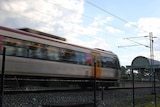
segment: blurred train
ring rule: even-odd
[[[12,76],[32,77],[37,78],[35,77],[61,78],[71,80],[88,80],[88,81],[92,80],[94,76],[94,72],[96,71],[96,77],[97,81],[104,82],[104,80],[106,85],[110,86],[119,85],[119,80],[120,66],[119,61],[117,55],[109,51],[98,49],[92,49],[72,44],[67,43],[64,38],[41,32],[27,28],[28,29],[13,29],[1,26],[0,27],[0,65],[2,65],[2,61],[3,47],[6,47],[5,75]],[[94,62],[97,64],[94,70]]]

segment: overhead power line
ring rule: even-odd
[[[28,16],[23,14],[19,14],[15,12],[11,11],[7,11],[9,12],[18,16],[22,17],[26,19],[28,19],[32,21],[34,20],[42,23],[43,25],[43,23],[48,26],[48,25],[52,25],[52,23],[48,23],[44,20],[40,20],[29,17]],[[71,12],[76,13],[76,11],[74,11],[65,7],[61,6],[61,5],[50,2],[46,0],[46,2],[50,5],[60,7],[58,8],[63,9]],[[40,9],[38,9],[34,7],[31,8],[33,9],[40,13],[41,14],[43,14],[49,17],[54,17],[54,14],[45,13],[45,12]],[[110,12],[109,12],[104,9],[102,9],[100,10],[111,15],[126,23],[128,23],[127,21],[115,15]],[[120,30],[124,30],[122,31],[129,33],[133,35],[133,33],[129,32],[124,29],[114,26],[110,24],[108,24],[108,25],[118,29]],[[94,18],[90,16],[88,16],[84,14],[81,15],[85,17],[86,17],[91,20],[94,20]],[[76,33],[79,34],[79,32],[71,30],[66,29],[64,30],[68,31],[72,33]],[[96,39],[96,37],[93,37],[87,35],[86,34],[87,38],[93,39]],[[92,5],[92,6],[96,7],[94,6],[99,7],[95,5],[94,4],[87,1],[86,2],[94,5]],[[110,42],[106,41],[108,43],[115,46],[116,45]],[[17,3],[16,5],[18,6],[22,6],[22,5]],[[99,32],[101,33],[105,35],[107,34],[104,32]],[[24,4],[23,6],[25,6]],[[6,11],[8,10],[4,10]],[[55,26],[57,26],[56,24]]]
[[[147,45],[145,45],[141,43],[134,41],[128,38],[125,38],[128,40],[139,45],[141,45],[149,48],[149,46]]]
[[[119,17],[108,11],[92,3],[86,0],[87,3],[103,11],[106,13],[111,15],[122,21],[126,23],[127,23],[129,22]]]
[[[150,47],[146,45],[142,45],[140,44],[138,45],[128,45],[118,46],[118,48],[122,48],[129,47],[142,46],[146,46],[144,47],[150,48]]]
[[[55,1],[55,3],[47,1],[48,0],[45,0],[48,4],[49,5],[55,6],[61,8],[59,9],[63,9],[71,12],[76,13],[76,11],[69,9],[58,4],[57,5]],[[52,14],[47,13],[43,11],[42,11],[39,9],[32,7],[32,9],[33,9],[40,13],[41,14],[43,14],[49,17],[49,18],[54,17],[56,17]],[[135,34],[126,30],[115,26],[111,24],[106,24],[114,28],[121,30],[130,34],[135,35]],[[91,20],[94,20],[94,18],[90,16],[83,14],[81,15]],[[21,6],[24,5],[22,6],[27,7],[25,5],[21,4],[16,3],[18,4],[15,5]],[[46,22],[42,20],[37,20],[44,23],[46,23]],[[101,33],[105,35],[106,35],[106,33],[102,31]],[[30,16],[29,18],[31,19]],[[110,14],[112,14],[111,12]],[[26,15],[25,17],[27,17]]]
[[[120,20],[125,23],[130,23],[128,21],[110,12],[106,10],[105,9],[98,6],[86,0],[86,4],[87,3],[92,6],[98,9],[99,9],[104,12]],[[138,28],[138,26],[131,24],[132,27],[137,28]],[[146,32],[145,30],[144,32]]]

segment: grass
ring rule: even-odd
[[[135,107],[155,107],[155,101],[154,100],[155,96],[153,95],[146,95],[146,96],[135,98]],[[127,101],[126,104],[127,105],[129,105],[125,107],[132,107],[133,106],[132,103],[133,100],[131,99]],[[156,107],[160,107],[160,95],[157,95],[157,101],[156,99],[157,105]]]
[[[154,102],[147,102],[149,103],[141,104],[134,107],[155,107],[155,104]],[[157,106],[156,107],[160,107],[160,100],[158,103],[157,101]]]

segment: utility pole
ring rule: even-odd
[[[154,39],[152,32],[149,33],[150,47],[150,60],[151,64],[150,69],[150,75],[152,83],[152,92],[155,96],[154,99],[155,97],[154,101],[155,99],[155,107],[157,107],[157,102],[156,97],[157,99],[156,92],[156,86],[155,75],[156,75],[154,67],[154,55],[153,44],[154,42],[153,37]]]
[[[150,48],[150,60],[151,64],[150,69],[150,79],[153,80],[153,74],[154,76],[153,69],[154,58],[153,51],[153,36],[151,31],[149,34]]]
[[[150,48],[150,65],[151,63],[150,68],[150,73],[149,71],[150,78],[152,82],[152,92],[155,96],[155,100],[154,98],[155,102],[155,107],[157,107],[156,94],[156,89],[155,74],[156,74],[154,68],[154,57],[153,42],[155,41],[152,39],[157,37],[153,37],[153,36],[152,32],[149,32],[149,36],[141,36],[144,37],[149,37],[150,45],[151,46],[145,45],[144,44],[131,40],[131,39],[135,38],[139,38],[141,37],[137,37],[123,38],[126,39],[137,44],[138,45],[130,45],[122,46],[118,46],[119,48],[128,47],[141,45],[146,47],[149,48]],[[134,86],[134,78],[133,80],[133,88]],[[134,99],[134,94],[133,96],[133,101]],[[133,107],[134,105],[134,100],[133,102]],[[133,91],[134,93],[134,88]],[[132,69],[133,71],[133,68]]]
[[[96,96],[96,58],[94,61],[94,107],[98,106],[96,105],[97,101]]]
[[[3,51],[2,64],[1,78],[1,91],[0,102],[0,104],[1,102],[0,107],[3,107],[3,103],[4,91],[4,81],[5,73],[4,75],[5,69],[5,58],[6,52],[6,48],[4,46]]]

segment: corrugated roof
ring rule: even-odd
[[[137,67],[141,68],[145,68],[143,67],[148,68],[152,65],[151,63],[152,59],[142,56],[138,56],[134,58],[131,64],[132,68],[133,67],[139,68]],[[160,65],[160,61],[156,60],[153,60],[153,64],[155,67],[159,67]]]

